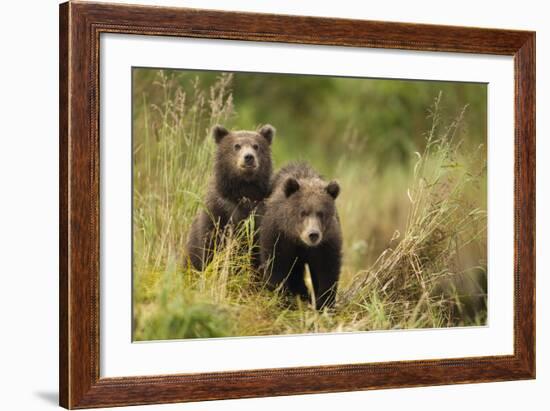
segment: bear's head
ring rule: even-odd
[[[337,218],[335,201],[340,191],[340,187],[336,181],[327,182],[320,179],[298,179],[290,177],[285,180],[283,187],[284,194],[287,200],[287,219],[286,226],[292,231],[291,235],[295,237],[307,247],[315,247],[322,243],[327,233],[333,226]]]
[[[269,179],[272,171],[271,146],[275,133],[275,128],[270,125],[266,125],[262,127],[257,131],[230,131],[222,126],[218,125],[213,128],[212,134],[217,146],[216,163],[217,171],[223,178],[230,179],[236,179],[242,181],[253,181]]]

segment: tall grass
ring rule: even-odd
[[[162,105],[148,104],[147,95],[134,96],[134,105],[141,108],[139,112],[140,124],[134,118],[133,159],[133,263],[135,292],[134,301],[137,313],[140,307],[139,302],[149,302],[158,296],[158,284],[169,260],[180,256],[185,245],[188,227],[202,203],[206,186],[206,178],[211,172],[214,149],[213,141],[206,137],[213,124],[226,122],[233,113],[232,99],[229,90],[231,75],[221,76],[217,83],[208,90],[201,90],[198,79],[194,82],[192,95],[188,95],[175,85],[174,78],[160,70],[152,86],[161,92]]]
[[[134,286],[133,295],[134,339],[139,340],[354,331],[406,328],[439,327],[483,324],[486,319],[485,263],[486,219],[484,204],[478,196],[485,188],[485,151],[483,147],[473,152],[462,149],[464,110],[448,125],[443,124],[440,114],[441,96],[436,97],[430,114],[431,126],[426,135],[426,144],[409,174],[388,174],[370,181],[361,161],[348,161],[348,157],[335,158],[337,176],[343,191],[338,204],[344,235],[344,263],[335,313],[318,312],[306,302],[270,291],[254,276],[250,267],[253,226],[252,219],[226,235],[224,247],[217,250],[211,263],[201,273],[183,266],[183,251],[189,225],[200,207],[211,170],[214,147],[208,132],[214,123],[230,124],[236,115],[231,96],[231,75],[221,75],[216,83],[205,91],[196,79],[191,93],[184,93],[171,75],[159,70],[156,80],[141,97],[134,95]],[[350,132],[342,139],[350,145],[362,143]],[[156,93],[159,105],[148,102],[149,93]],[[374,223],[376,219],[384,221],[384,228]]]
[[[432,126],[427,136],[426,146],[423,153],[415,153],[419,159],[414,166],[411,188],[407,191],[410,207],[404,233],[396,232],[391,241],[394,245],[384,251],[370,268],[355,275],[351,285],[342,295],[342,300],[353,307],[364,305],[376,305],[381,301],[392,308],[388,321],[394,327],[450,326],[463,323],[462,304],[453,283],[458,276],[472,270],[484,270],[484,266],[467,268],[460,272],[460,251],[472,243],[485,241],[486,212],[468,201],[465,193],[469,186],[478,182],[485,170],[483,159],[474,152],[468,157],[463,155],[460,150],[461,141],[456,138],[463,121],[465,108],[448,127],[441,127],[439,113],[441,94],[436,98],[431,112]],[[473,173],[477,166],[479,170]]]

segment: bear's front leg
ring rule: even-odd
[[[215,249],[218,237],[218,225],[205,210],[201,210],[192,224],[186,249],[186,253],[189,261],[195,269],[202,271],[206,265],[211,261],[213,249]]]
[[[334,306],[341,266],[341,252],[339,248],[335,248],[327,245],[322,245],[310,251],[308,261],[309,267],[315,295],[316,309],[321,310],[324,308],[333,308]]]
[[[288,289],[287,285],[289,278],[296,263],[297,256],[295,246],[285,241],[277,235],[266,236],[264,231],[260,233],[260,243],[262,270],[264,274],[264,278],[269,288],[274,289],[281,285]]]
[[[297,259],[294,263],[287,283],[288,285],[288,290],[294,295],[298,296],[304,300],[310,301],[310,297],[309,292],[305,283],[304,277],[305,273],[305,264],[301,259]]]

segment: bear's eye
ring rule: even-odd
[[[257,151],[259,147],[258,144],[254,144],[253,147],[253,149]]]
[[[306,217],[308,215],[307,211],[303,210],[302,210],[300,214],[302,218]]]
[[[318,212],[316,213],[318,217],[318,218],[322,219],[324,216],[323,212]]]
[[[237,151],[241,149],[241,145],[239,144],[235,144],[234,147],[235,150]]]

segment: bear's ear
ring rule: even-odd
[[[334,199],[336,199],[338,196],[340,191],[340,187],[338,183],[336,181],[332,181],[327,185],[326,189],[327,193]]]
[[[291,195],[299,190],[300,186],[298,182],[295,178],[289,177],[285,182],[284,187],[284,191],[287,198],[291,196]]]
[[[276,132],[276,129],[272,126],[268,124],[266,124],[258,131],[260,135],[261,135],[267,140],[269,144],[271,144]]]
[[[224,127],[220,125],[217,125],[213,127],[212,132],[212,136],[214,137],[216,144],[220,144],[219,143],[223,138],[229,134],[229,131]]]

